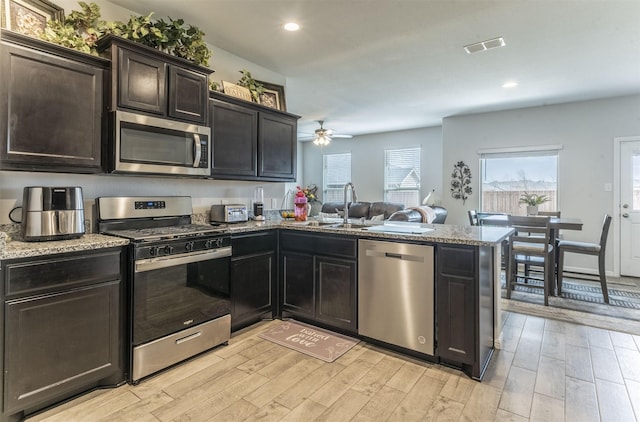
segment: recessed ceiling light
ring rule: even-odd
[[[300,29],[300,25],[294,22],[289,22],[285,24],[284,24],[283,28],[288,31],[296,31]]]
[[[510,81],[505,83],[501,86],[504,88],[513,88],[518,86],[518,82],[512,81]]]

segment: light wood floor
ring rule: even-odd
[[[515,313],[505,313],[502,350],[496,351],[483,382],[476,382],[456,370],[411,359],[362,342],[333,363],[326,363],[258,338],[257,334],[278,321],[258,324],[233,337],[228,346],[219,348],[134,386],[127,385],[114,389],[96,391],[28,419],[27,421],[218,421],[411,421],[416,420],[461,421],[640,421],[640,336]]]

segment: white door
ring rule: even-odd
[[[640,277],[640,139],[620,142],[620,211],[621,215],[620,222],[620,275]]]

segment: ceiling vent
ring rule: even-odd
[[[496,38],[480,42],[468,45],[464,47],[465,51],[470,54],[491,49],[505,46],[506,44],[502,37]]]

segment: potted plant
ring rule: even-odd
[[[525,191],[520,195],[519,203],[527,205],[527,215],[538,215],[538,206],[551,200],[545,195],[540,195],[533,193],[529,193]]]

